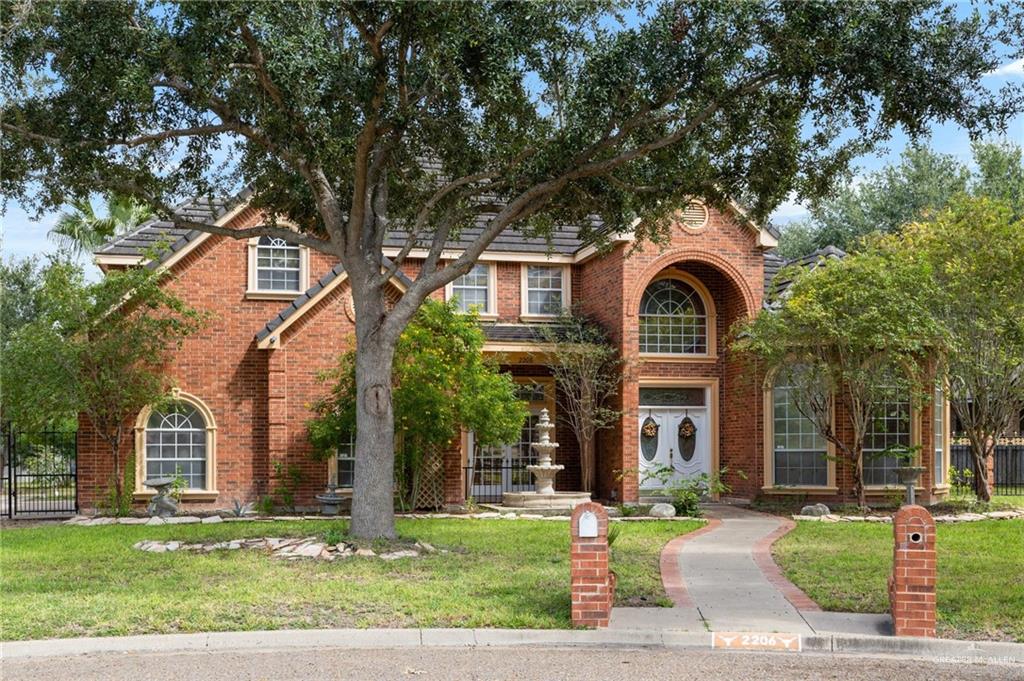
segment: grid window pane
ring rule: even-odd
[[[466,274],[455,280],[452,285],[452,295],[456,302],[458,309],[464,312],[475,310],[482,313],[488,313],[492,311],[488,309],[489,301],[488,289],[489,285],[489,266],[485,264],[477,264]]]
[[[257,290],[270,291],[300,292],[300,273],[301,269],[299,248],[278,238],[262,237],[258,242],[256,254],[256,282]]]
[[[541,266],[528,266],[527,271],[527,313],[532,314],[559,314],[564,306],[563,269],[559,267]]]
[[[179,475],[185,480],[187,489],[206,489],[207,450],[206,443],[206,422],[195,407],[185,402],[175,402],[165,410],[153,412],[148,419],[145,434],[146,477],[175,477]]]
[[[707,317],[703,302],[695,290],[684,282],[673,279],[662,279],[654,282],[646,289],[641,302],[639,319],[641,352],[677,354],[707,354]]]
[[[795,392],[791,386],[777,385],[773,389],[774,438],[773,465],[775,484],[785,486],[826,486],[828,481],[827,454],[826,440],[820,434],[814,423],[800,412],[795,401]]]
[[[354,486],[355,450],[355,432],[349,434],[348,440],[339,443],[337,450],[337,486],[344,488],[350,488]]]
[[[897,470],[901,463],[899,457],[879,454],[891,447],[911,447],[910,426],[910,405],[908,399],[898,398],[884,404],[873,417],[864,439],[863,473],[865,485],[881,485],[894,486],[899,484]]]

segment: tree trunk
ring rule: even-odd
[[[991,440],[987,438],[980,442],[971,437],[970,446],[974,471],[974,491],[979,501],[987,502],[991,501],[992,491],[989,484],[988,467],[988,459],[991,454],[992,447],[990,446]]]
[[[110,443],[112,456],[113,468],[112,482],[115,490],[115,508],[111,509],[115,516],[121,516],[124,502],[124,477],[120,461],[120,451],[121,441],[120,437],[115,437]]]
[[[356,382],[357,386],[355,474],[353,495],[351,533],[358,538],[391,538],[395,537],[394,514],[394,417],[391,393],[392,366],[395,344],[384,342],[379,333],[367,333],[364,340],[358,341],[356,359]]]
[[[580,449],[581,483],[582,491],[587,492],[593,492],[595,485],[595,447],[594,436],[592,433],[589,437],[585,436],[580,439]]]
[[[858,506],[862,509],[867,509],[866,494],[863,481],[863,452],[860,446],[854,448],[855,459],[853,468],[854,484],[854,490],[857,496],[858,502]]]

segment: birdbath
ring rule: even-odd
[[[904,466],[897,469],[897,473],[900,483],[905,485],[906,489],[906,503],[909,505],[914,505],[916,501],[915,488],[921,474],[926,470],[922,467],[910,466]]]
[[[146,479],[143,484],[156,490],[156,494],[148,505],[147,510],[150,516],[168,517],[176,514],[178,509],[176,501],[168,494],[176,479],[168,477],[160,477]]]
[[[549,431],[556,426],[550,422],[548,410],[545,408],[541,410],[535,429],[540,433],[538,442],[531,443],[531,447],[535,450],[538,456],[538,464],[527,466],[527,470],[534,476],[536,494],[541,495],[549,495],[554,494],[554,479],[558,472],[563,470],[565,466],[552,464],[552,454],[559,445],[551,441]]]

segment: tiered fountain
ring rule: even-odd
[[[577,505],[591,500],[589,492],[555,492],[554,487],[554,480],[557,473],[563,470],[565,466],[553,464],[552,455],[559,445],[551,441],[549,432],[556,426],[550,421],[548,410],[542,408],[535,428],[539,433],[539,441],[530,444],[538,455],[538,464],[527,466],[527,470],[533,475],[535,491],[507,492],[503,493],[503,505],[508,507],[542,509],[572,509]]]

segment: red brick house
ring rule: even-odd
[[[658,493],[655,484],[627,471],[671,464],[683,475],[727,469],[735,498],[796,494],[825,502],[850,495],[851,480],[823,456],[829,449],[788,402],[786,388],[752,375],[727,346],[728,329],[737,321],[761,311],[766,291],[781,264],[772,232],[750,221],[737,205],[721,213],[696,200],[680,211],[668,244],[636,247],[627,236],[613,238],[611,250],[601,252],[579,241],[577,228],[560,228],[549,243],[510,232],[498,238],[471,272],[437,294],[477,308],[488,341],[486,346],[517,379],[533,413],[547,406],[557,423],[558,461],[566,466],[555,485],[564,490],[579,486],[575,439],[559,419],[538,325],[549,322],[559,307],[575,303],[601,322],[633,367],[620,395],[625,416],[616,428],[603,432],[597,447],[597,498],[630,503]],[[185,503],[220,508],[271,493],[280,467],[295,466],[303,473],[297,501],[307,507],[328,483],[351,485],[353,460],[350,443],[339,443],[338,458],[326,464],[312,459],[306,432],[310,404],[327,389],[316,378],[354,341],[353,308],[343,268],[323,254],[268,238],[245,241],[180,230],[156,220],[108,244],[95,254],[103,270],[140,265],[153,246],[163,244],[158,264],[176,275],[169,284],[188,304],[213,314],[204,332],[187,340],[170,367],[179,405],[168,414],[144,410],[135,422],[134,454],[137,501],[149,497],[140,480],[154,474],[180,472],[189,483]],[[501,491],[528,488],[532,418],[524,425],[522,442],[485,450],[475,447],[471,433],[462,434],[461,445],[436,462],[434,503],[460,504],[470,495],[479,500],[499,500]],[[867,448],[879,449],[896,442],[921,446],[922,497],[945,495],[949,415],[942,399],[922,409],[896,403],[881,416]],[[111,462],[87,422],[82,421],[79,442],[79,485],[82,506],[95,506],[108,484]],[[231,203],[182,205],[180,211],[235,228],[257,225],[262,216],[247,206],[243,196]],[[893,494],[895,460],[879,459],[867,465],[866,478],[871,495]],[[418,267],[413,257],[391,284],[400,291]]]

